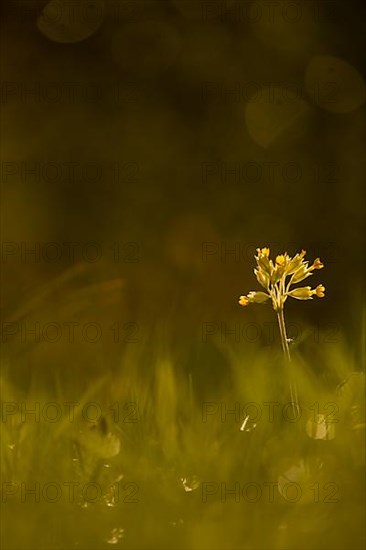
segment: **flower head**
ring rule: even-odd
[[[271,298],[273,307],[276,311],[283,309],[284,304],[288,297],[290,297],[300,300],[307,300],[312,299],[314,295],[320,298],[325,296],[325,287],[320,284],[314,290],[309,286],[301,287],[290,290],[291,286],[306,279],[313,274],[314,270],[322,269],[324,266],[320,259],[317,257],[309,268],[309,262],[304,260],[307,251],[303,250],[291,258],[287,252],[277,255],[274,262],[269,258],[270,250],[267,246],[263,248],[257,248],[255,256],[257,267],[254,271],[258,282],[268,292],[257,292],[253,291],[246,295],[240,297],[239,303],[244,306],[250,303],[263,303]]]

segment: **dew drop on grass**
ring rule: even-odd
[[[199,481],[197,476],[193,474],[193,476],[179,478],[184,488],[185,492],[191,492],[195,490],[199,487]]]
[[[311,418],[307,421],[306,426],[306,432],[309,437],[314,439],[323,440],[331,440],[335,438],[335,426],[334,422],[328,420],[326,415],[321,414],[317,414],[315,418]]]
[[[111,532],[108,539],[106,539],[106,542],[109,544],[117,544],[124,536],[124,532],[125,532],[124,528],[113,528]]]
[[[250,422],[250,417],[251,416],[247,415],[242,424],[240,428],[240,431],[250,432],[256,428],[257,424],[251,421]]]
[[[182,518],[177,519],[179,520],[170,521],[169,524],[170,525],[174,527],[177,527],[179,525],[183,525],[184,522]]]

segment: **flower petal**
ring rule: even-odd
[[[248,298],[245,296],[240,296],[239,300],[239,304],[243,306],[247,306],[250,303]]]

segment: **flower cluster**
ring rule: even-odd
[[[290,290],[291,286],[304,280],[313,274],[313,271],[323,268],[323,264],[318,257],[311,266],[304,258],[307,252],[303,250],[292,258],[286,253],[277,256],[274,263],[269,258],[270,251],[269,248],[258,249],[255,258],[258,267],[254,270],[258,283],[267,291],[251,291],[245,296],[240,296],[239,304],[245,306],[251,303],[263,303],[271,299],[275,311],[281,311],[288,296],[300,300],[306,300],[311,299],[315,295],[320,298],[325,296],[325,287],[320,284],[314,290],[309,286],[300,287]]]

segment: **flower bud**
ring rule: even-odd
[[[255,258],[257,262],[258,267],[263,270],[268,274],[272,273],[271,272],[269,257],[270,252],[269,248],[262,248],[264,249],[257,248],[257,256],[255,256]]]
[[[302,300],[306,300],[311,299],[312,293],[313,293],[310,286],[305,286],[307,287],[300,287],[293,290],[287,293],[289,297],[290,296],[297,299]]]
[[[272,271],[271,276],[271,283],[274,284],[278,282],[281,278],[283,276],[284,270],[281,266],[276,265]]]
[[[247,297],[245,296],[240,296],[239,303],[239,304],[243,306],[247,306],[249,303],[249,301]]]
[[[308,269],[312,270],[317,269],[321,269],[325,266],[324,265],[321,261],[320,258],[316,258],[313,263],[311,267]]]
[[[300,266],[298,270],[296,271],[295,272],[291,280],[291,284],[295,284],[302,281],[312,274],[309,270],[308,267],[307,262],[303,262]]]
[[[282,267],[284,268],[286,265],[288,260],[288,256],[286,252],[285,254],[277,256],[275,262],[277,266]]]
[[[265,293],[260,291],[256,292],[255,291],[251,291],[248,295],[247,297],[250,303],[263,303],[267,301],[270,297],[269,295]]]
[[[306,251],[302,250],[302,252],[295,255],[294,258],[290,259],[286,269],[286,273],[287,275],[291,275],[297,271],[301,266],[304,262],[303,261],[304,256],[306,255]]]
[[[269,285],[270,279],[266,272],[261,269],[254,269],[254,272],[256,276],[257,280],[261,286],[267,289]]]

